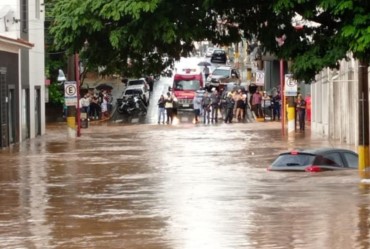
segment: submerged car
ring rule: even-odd
[[[281,153],[275,160],[268,169],[270,171],[297,171],[316,172],[332,170],[354,169],[358,169],[358,154],[350,150],[338,148],[320,148],[318,149],[294,150],[293,151]]]

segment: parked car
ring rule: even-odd
[[[271,165],[267,170],[274,171],[296,171],[317,172],[331,170],[356,169],[358,168],[358,154],[350,150],[338,148],[319,148],[317,149],[295,150],[288,152],[281,153]]]
[[[149,85],[145,78],[140,78],[138,79],[134,79],[128,80],[127,85],[126,84],[127,88],[129,86],[138,85],[142,85],[148,88],[149,88]]]
[[[232,82],[236,84],[240,84],[240,74],[238,70],[232,67],[228,66],[221,66],[214,69],[207,79],[207,88],[211,88],[214,87],[219,88],[219,91],[223,89],[227,83],[231,83]]]
[[[129,85],[131,86],[127,86],[123,93],[121,98],[124,99],[124,98],[128,98],[129,96],[138,95],[142,98],[145,104],[148,105],[150,101],[150,94],[149,90],[146,86],[142,85]]]
[[[212,56],[213,52],[213,51],[216,49],[212,47],[208,47],[205,54],[205,57],[209,57],[208,58]]]
[[[215,49],[212,54],[210,61],[211,63],[226,64],[227,60],[227,58],[226,51],[221,49]]]

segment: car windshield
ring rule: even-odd
[[[128,82],[128,85],[143,85],[144,83],[144,81],[142,80],[132,80]]]
[[[218,68],[214,70],[212,74],[212,75],[216,75],[225,76],[225,77],[229,76],[230,72],[230,70],[224,69],[220,69]]]
[[[307,166],[312,165],[313,161],[314,161],[315,157],[314,155],[304,154],[282,154],[284,155],[280,155],[272,164],[272,167],[277,167],[296,166]]]
[[[128,89],[127,91],[126,89],[125,95],[138,95],[142,94],[142,90],[138,89]]]
[[[174,90],[198,90],[200,87],[200,81],[198,80],[175,80],[174,85]]]
[[[213,54],[224,55],[225,53],[225,51],[221,50],[215,50],[214,49]]]

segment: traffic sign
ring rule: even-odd
[[[285,87],[284,92],[285,96],[296,96],[297,94],[297,89],[298,91],[297,84],[297,80],[294,79],[292,74],[286,74],[285,77]]]
[[[67,81],[64,83],[65,101],[65,105],[68,106],[76,106],[77,104],[77,86],[76,81]]]
[[[258,70],[257,72],[256,70],[255,77],[256,80],[255,81],[256,85],[261,86],[265,85],[264,84],[264,79],[265,75],[264,71],[260,70]]]

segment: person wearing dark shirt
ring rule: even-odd
[[[280,118],[281,101],[281,97],[280,92],[276,92],[278,93],[274,96],[273,96],[272,100],[273,110],[273,120],[276,120],[276,118],[279,122]]]
[[[162,123],[161,122],[161,116],[162,118],[163,125],[165,122],[165,103],[166,101],[163,94],[162,94],[159,99],[158,102],[158,124]]]
[[[297,115],[298,113],[299,125],[300,131],[304,131],[305,129],[305,119],[306,107],[306,103],[301,94],[298,94],[296,105]]]
[[[232,123],[233,117],[233,112],[235,104],[235,102],[234,100],[231,92],[230,91],[227,95],[226,100],[226,116],[224,122],[227,123]]]

